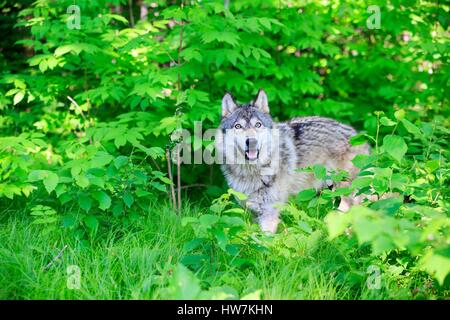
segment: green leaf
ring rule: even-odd
[[[153,194],[152,193],[147,191],[140,188],[138,188],[135,193],[136,196],[140,198],[143,197],[149,196]]]
[[[105,152],[104,152],[101,151],[97,152],[93,159],[91,161],[91,166],[94,167],[101,167],[105,166],[111,162],[112,160],[113,162],[114,157],[109,154]]]
[[[90,183],[88,178],[83,174],[75,177],[76,184],[82,188],[84,188],[83,189],[88,187]]]
[[[80,207],[81,208],[87,212],[91,209],[92,205],[92,199],[86,195],[84,194],[80,194],[78,198],[78,203]]]
[[[331,240],[344,233],[346,229],[350,226],[352,220],[352,216],[350,214],[341,212],[334,211],[330,213],[325,217],[325,221],[328,228],[328,233],[330,241]]]
[[[55,189],[59,181],[59,179],[58,175],[54,173],[49,171],[47,175],[48,176],[44,178],[43,183],[46,189],[49,194]]]
[[[128,157],[124,156],[118,156],[118,157],[114,159],[114,164],[117,169],[119,169],[128,163]]]
[[[31,210],[30,214],[34,216],[48,216],[55,215],[56,213],[56,212],[53,208],[46,206],[38,205],[34,207]]]
[[[367,138],[366,134],[358,134],[353,136],[349,139],[349,143],[353,146],[361,145],[365,143],[367,143]]]
[[[407,185],[408,181],[409,180],[407,175],[405,175],[398,173],[394,173],[391,178],[390,184],[392,189],[397,189],[402,191],[405,190],[405,186]]]
[[[395,249],[395,245],[391,238],[383,234],[379,234],[372,242],[372,250],[374,255],[379,255],[387,251]]]
[[[256,290],[256,291],[249,293],[243,296],[242,296],[240,300],[260,300],[261,298],[261,290]]]
[[[59,198],[63,193],[67,192],[67,186],[64,184],[58,184],[56,188],[55,187],[56,196]]]
[[[26,94],[22,91],[20,91],[16,93],[13,100],[13,104],[16,105],[22,101],[25,95]]]
[[[103,191],[96,191],[92,194],[93,196],[93,198],[97,200],[99,203],[99,207],[101,210],[105,210],[109,208],[111,205],[111,199],[108,194],[107,194]]]
[[[358,168],[362,169],[366,167],[372,163],[376,160],[376,157],[372,155],[372,156],[367,155],[363,154],[358,154],[353,158],[352,163]]]
[[[352,186],[353,188],[357,188],[361,189],[370,186],[371,183],[373,179],[372,177],[368,177],[362,176],[363,177],[358,177],[353,180],[352,182]]]
[[[298,225],[300,228],[300,229],[309,234],[313,231],[310,225],[305,221],[299,221]]]
[[[119,216],[124,212],[123,203],[121,202],[117,202],[114,206],[112,210],[114,217],[118,217]]]
[[[217,223],[219,219],[219,217],[215,215],[206,214],[199,216],[199,221],[201,225],[205,227],[209,227]]]
[[[164,183],[169,185],[173,185],[173,182],[168,178],[164,176],[159,176],[158,178]]]
[[[234,195],[238,200],[242,201],[247,199],[247,195],[244,194],[240,192],[234,190],[230,188],[229,190],[228,188],[228,192],[230,195]]]
[[[399,109],[401,110],[397,110],[394,114],[395,118],[399,121],[400,121],[404,118],[406,113],[404,109]]]
[[[128,25],[128,20],[124,17],[120,15],[116,14],[104,14],[104,17],[110,18],[114,20],[119,21],[127,25]]]
[[[40,63],[39,62],[39,67],[40,71],[44,73],[48,68],[48,60],[42,59]]]
[[[84,221],[87,227],[92,231],[97,231],[99,225],[99,221],[98,220],[95,216],[91,215],[89,215],[84,218]]]
[[[191,300],[195,299],[200,295],[201,291],[200,282],[197,278],[191,271],[181,264],[178,264],[174,271],[169,283],[167,290],[167,296],[169,299],[180,300]]]
[[[186,252],[190,252],[198,248],[203,243],[205,239],[203,238],[195,238],[183,244],[183,251]]]
[[[217,241],[218,246],[224,251],[226,251],[226,246],[228,243],[228,238],[227,236],[222,229],[213,228],[212,232],[215,237]]]
[[[50,217],[52,216],[48,217],[38,218],[33,221],[32,224],[48,224],[57,222],[60,219],[57,217]]]
[[[441,286],[443,285],[445,280],[447,276],[450,272],[450,259],[449,255],[444,252],[440,254],[436,252],[429,252],[424,256],[420,262],[420,264],[423,270],[427,271],[430,275],[434,276]],[[445,251],[449,251],[448,249]]]
[[[150,182],[150,185],[154,188],[160,191],[164,192],[168,191],[167,190],[165,185],[155,181],[151,181],[153,182]]]
[[[63,194],[59,197],[60,204],[61,203],[63,205],[72,200],[73,200],[71,196],[71,195],[67,194],[69,193],[65,193]]]
[[[316,179],[321,180],[325,179],[327,172],[325,167],[321,165],[314,165],[313,168],[314,175]]]
[[[75,162],[75,164],[74,162],[70,169],[71,173],[72,176],[75,177],[80,174],[82,168],[81,168],[80,164]]]
[[[259,23],[262,23],[260,24],[266,28],[266,29],[271,30],[271,20],[268,18],[263,17],[263,18],[258,19]]]
[[[317,195],[317,191],[314,189],[306,189],[298,193],[297,198],[297,200],[301,202],[308,201],[312,199]]]
[[[49,171],[45,170],[34,170],[30,172],[28,176],[28,181],[31,182],[35,182],[41,180],[42,180],[46,177],[47,177]]]
[[[220,222],[224,223],[226,226],[230,226],[234,227],[239,226],[244,226],[245,224],[245,223],[243,219],[239,217],[235,217],[223,215],[220,219]],[[233,209],[231,209],[224,212],[225,213],[226,213]],[[245,212],[241,209],[243,211],[239,213],[241,213]],[[239,209],[241,208],[237,208],[235,209]]]
[[[389,135],[384,137],[383,142],[383,148],[385,152],[386,152],[399,162],[401,161],[406,153],[407,149],[407,146],[403,138],[399,136],[395,135]]]
[[[355,214],[353,225],[355,233],[357,236],[359,244],[362,244],[366,242],[370,242],[372,240],[376,239],[378,235],[379,235],[383,232],[383,228],[380,224],[375,222],[373,219],[366,215],[361,215]]]
[[[199,61],[197,62],[202,62],[203,58],[198,48],[187,48],[183,50],[181,56],[187,61],[189,61],[193,59]]]
[[[376,210],[383,210],[392,215],[402,206],[403,202],[403,198],[401,197],[394,197],[390,198],[384,199],[371,203],[369,208]]]
[[[399,162],[402,160],[408,148],[405,142],[402,137],[393,135],[390,135],[383,138],[383,146],[384,150],[396,160]]]
[[[185,254],[181,260],[181,262],[182,264],[188,266],[199,266],[209,260],[209,258],[207,255],[201,254],[187,254],[186,256]]]
[[[22,187],[21,186],[21,190],[24,195],[28,198],[32,191],[36,189],[37,188],[31,185],[26,185]]]
[[[74,50],[74,49],[73,45],[65,45],[60,47],[59,47],[55,50],[54,55],[58,57],[63,55]]]
[[[223,212],[225,214],[244,214],[245,212],[246,211],[242,208],[230,208],[232,209],[228,209]]]
[[[386,192],[389,188],[389,179],[388,179],[385,177],[379,176],[375,176],[372,182],[373,187],[375,191],[379,194],[382,194]]]
[[[181,226],[184,227],[190,224],[194,224],[197,223],[198,219],[199,218],[193,217],[183,217],[181,220]]]
[[[127,191],[124,193],[123,200],[125,204],[126,204],[128,208],[130,208],[134,201],[134,198],[132,194],[130,193],[132,192]]]
[[[402,119],[401,122],[407,131],[412,134],[417,138],[419,138],[423,135],[420,129],[412,123],[406,119]]]
[[[114,141],[115,146],[118,148],[118,149],[126,144],[127,140],[125,136],[126,135],[121,135],[117,137],[116,137]]]
[[[221,42],[225,42],[229,44],[234,47],[235,46],[239,43],[240,38],[238,34],[233,32],[230,32],[222,30],[213,30],[209,31],[206,31],[201,34],[202,41],[205,43],[209,43],[214,41]]]
[[[385,126],[395,126],[397,123],[386,117],[383,117],[380,119],[380,123]]]
[[[102,189],[104,189],[105,181],[105,179],[103,178],[92,175],[90,175],[89,174],[88,179],[90,183],[90,184],[95,185],[101,188]]]
[[[62,219],[63,227],[67,228],[71,227],[75,225],[77,221],[75,217],[71,215],[64,215]]]
[[[427,161],[425,165],[426,170],[430,173],[434,172],[434,171],[440,167],[440,161],[438,160],[429,160],[431,161]]]

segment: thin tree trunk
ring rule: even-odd
[[[181,212],[181,148],[178,144],[177,147],[177,186],[178,206],[178,210],[180,214]],[[183,44],[183,39],[184,21],[181,21],[180,36],[179,46],[178,51],[178,60],[177,67],[180,68],[181,64],[181,55]],[[181,81],[181,75],[179,71],[178,72],[178,89],[181,93],[182,86]],[[180,5],[182,10],[183,10],[184,4],[183,0],[182,0]],[[181,111],[179,110],[181,109],[177,108],[176,112],[177,114]]]
[[[166,149],[166,154],[168,170],[169,179],[173,182],[173,177],[171,167],[171,163],[170,150],[168,146]],[[176,210],[177,206],[176,205],[176,200],[174,186],[173,184],[170,185],[172,200],[172,205],[174,210]]]
[[[180,214],[181,212],[181,153],[181,149],[179,146],[177,149],[177,186],[178,204],[178,210]]]
[[[131,27],[134,27],[135,23],[134,21],[133,8],[132,0],[128,0],[129,9],[130,23]]]

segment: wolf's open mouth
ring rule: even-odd
[[[256,160],[259,156],[259,150],[255,149],[251,150],[246,150],[245,155],[246,159],[249,160]]]

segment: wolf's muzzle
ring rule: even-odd
[[[247,138],[245,142],[246,143],[245,156],[247,160],[255,160],[258,158],[259,154],[258,146],[257,145],[257,139],[255,138]]]

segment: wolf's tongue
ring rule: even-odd
[[[256,158],[257,154],[257,151],[255,150],[248,150],[247,153],[248,158],[252,159],[255,158]]]

